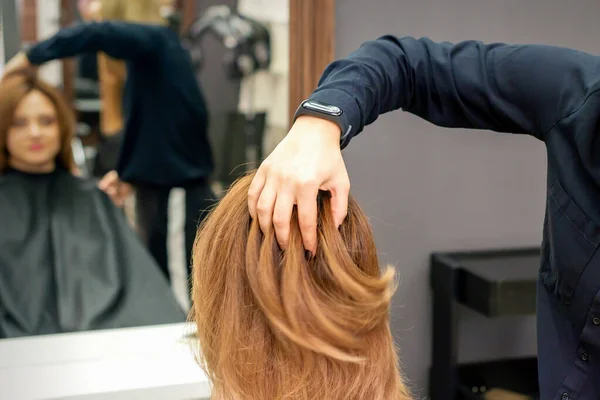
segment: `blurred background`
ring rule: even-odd
[[[198,82],[205,99],[209,117],[208,131],[215,166],[211,181],[214,192],[219,195],[240,175],[253,168],[270,152],[287,132],[288,122],[288,64],[289,60],[288,37],[289,6],[286,1],[192,1],[158,0],[163,17],[180,35],[182,41],[192,56]],[[48,62],[40,68],[40,77],[60,89],[77,114],[77,134],[73,144],[76,161],[82,174],[95,180],[103,177],[94,173],[94,162],[102,128],[102,110],[108,108],[114,108],[112,96],[101,96],[102,77],[101,54],[90,53],[73,58]],[[88,0],[16,0],[3,3],[4,21],[3,27],[5,55],[8,59],[19,50],[56,33],[59,29],[92,20],[94,12],[102,7],[102,1]],[[183,307],[187,309],[186,258],[182,243],[184,192],[174,187],[169,199],[169,266],[172,270],[174,291]],[[135,225],[135,196],[130,196],[125,208],[130,221]],[[247,61],[253,57],[260,59],[253,65]]]

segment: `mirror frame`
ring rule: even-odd
[[[63,95],[67,101],[74,109],[75,91],[74,83],[75,84],[76,65],[73,58],[69,58],[62,60],[62,71],[63,91]],[[63,28],[72,24],[75,19],[75,3],[71,0],[60,0],[60,27]]]

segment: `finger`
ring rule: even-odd
[[[116,202],[118,206],[121,206],[123,204],[126,197],[126,195],[122,188],[119,188],[115,197],[115,202]]]
[[[133,192],[133,188],[129,183],[123,182],[121,180],[120,184],[121,194],[122,192],[124,196],[128,196],[132,194]]]
[[[102,185],[98,184],[98,188],[108,194],[116,192],[116,184],[112,183],[105,183]]]
[[[104,191],[106,191],[109,185],[109,184],[107,181],[106,177],[103,177],[98,183],[98,188]]]
[[[299,224],[305,249],[311,252],[313,256],[316,254],[317,242],[317,204],[318,186],[314,185],[302,188],[298,197],[297,202]]]
[[[114,181],[116,177],[116,172],[114,171],[110,171],[104,175],[100,181],[102,184],[102,182],[107,183]]]
[[[257,219],[257,208],[258,202],[266,182],[266,175],[263,168],[259,168],[253,179],[249,188],[248,195],[248,207],[250,214],[253,219]]]
[[[103,190],[105,190],[110,186],[115,184],[118,179],[118,174],[114,171],[110,171],[102,178],[98,184],[98,187]]]
[[[122,207],[124,205],[126,198],[127,197],[121,194],[120,195],[116,197],[118,198],[116,199],[117,205],[118,207]]]
[[[286,249],[288,244],[291,224],[291,217],[294,205],[294,196],[288,191],[284,192],[280,191],[277,195],[274,207],[273,218],[273,224],[278,242],[281,249]]]
[[[115,196],[113,199],[113,203],[116,207],[120,208],[121,207],[123,203],[123,199],[119,196]]]
[[[274,207],[277,196],[276,186],[268,181],[263,188],[257,203],[256,210],[258,221],[261,228],[264,234],[268,234],[272,228],[272,219]]]
[[[339,185],[335,187],[330,190],[331,194],[331,206],[333,215],[333,219],[337,229],[342,224],[345,219],[347,214],[348,206],[349,191],[350,189],[349,184],[345,185]]]

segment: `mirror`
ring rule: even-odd
[[[174,399],[210,399],[210,384],[189,353],[191,324],[168,322],[184,318],[187,308],[185,223],[186,189],[168,190],[166,213],[156,213],[168,221],[159,243],[168,243],[170,281],[165,279],[148,242],[143,240],[136,214],[139,191],[126,200],[124,207],[115,207],[95,186],[100,176],[93,171],[101,139],[104,104],[96,54],[88,55],[47,64],[39,70],[43,78],[59,89],[76,115],[77,123],[71,151],[81,177],[46,175],[6,173],[0,153],[0,206],[3,228],[0,233],[0,342],[0,379],[3,383],[3,394],[9,398],[121,399],[156,397]],[[228,54],[232,54],[232,40],[209,31],[188,44],[191,55],[200,51],[204,61],[194,72],[211,118],[207,129],[215,164],[209,182],[217,198],[236,176],[270,152],[287,132],[291,116],[298,103],[310,94],[326,64],[333,58],[335,0],[222,0],[161,0],[161,15],[171,16],[170,24],[181,24],[180,38],[213,7],[229,6],[230,23],[218,27],[245,26],[234,22],[245,17],[264,26],[269,34],[270,61],[267,68],[259,68],[253,73],[231,79]],[[0,63],[30,43],[54,34],[61,27],[81,25],[80,8],[87,0],[10,0],[2,2],[2,33]],[[149,0],[114,0],[118,4],[141,4]],[[118,93],[118,79],[108,93]],[[243,70],[247,64],[245,57],[238,57]]]
[[[12,0],[3,10],[3,60],[67,27],[71,28],[105,19],[147,24],[162,24],[174,31],[191,62],[200,96],[193,106],[203,108],[208,121],[195,135],[207,137],[206,148],[195,149],[195,157],[212,157],[206,176],[198,175],[178,183],[130,181],[115,187],[126,192],[121,202],[110,202],[111,194],[96,187],[112,170],[97,167],[104,156],[117,165],[118,152],[134,152],[151,144],[143,139],[128,142],[119,134],[135,116],[128,114],[128,86],[136,69],[126,62],[98,53],[82,51],[74,57],[46,62],[39,70],[39,78],[57,90],[75,114],[74,136],[69,144],[76,167],[57,178],[55,171],[62,168],[58,157],[52,170],[43,173],[20,170],[11,162],[16,156],[8,150],[6,163],[0,162],[0,207],[10,204],[16,217],[6,223],[12,227],[0,235],[0,243],[8,249],[0,258],[0,339],[184,322],[189,306],[189,255],[197,225],[208,209],[237,177],[258,166],[284,136],[289,128],[289,4],[281,0],[227,0],[213,1],[137,0]],[[14,115],[23,120],[22,137],[29,135],[29,124],[43,112],[32,106],[28,114],[20,115],[18,105]],[[160,18],[144,22],[147,9],[130,10],[134,4],[158,6]],[[51,101],[45,112],[58,121],[61,117],[60,108]],[[150,154],[159,154],[187,146],[186,142],[157,150],[148,150]],[[170,127],[178,124],[176,112],[166,116]],[[16,130],[14,122],[5,129],[6,135],[13,135]],[[195,90],[173,94],[174,98],[191,93],[196,96]],[[13,273],[16,265],[23,270],[20,275]],[[42,89],[41,98],[53,100]],[[174,49],[171,60],[181,55]],[[171,130],[163,135],[175,135]]]

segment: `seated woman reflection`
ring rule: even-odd
[[[168,283],[153,260],[110,199],[91,182],[73,175],[73,161],[70,144],[74,126],[74,119],[59,93],[30,72],[18,72],[5,77],[0,84],[0,207],[2,211],[0,239],[0,338],[178,322],[185,320],[185,315],[175,300]]]
[[[263,236],[257,221],[251,221],[247,205],[247,195],[252,176],[246,176],[236,183],[199,229],[193,253],[193,308],[189,318],[196,322],[199,347],[198,358],[213,384],[213,400],[311,399],[346,400],[403,400],[411,398],[401,376],[390,330],[388,315],[393,289],[393,270],[380,271],[372,234],[368,221],[356,202],[350,197],[348,215],[338,231],[335,227],[328,193],[320,192],[318,200],[318,251],[314,257],[306,257],[296,215],[294,214],[288,249],[281,252],[273,233]]]

